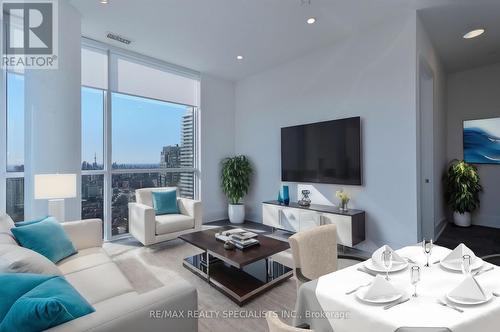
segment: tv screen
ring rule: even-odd
[[[464,160],[469,163],[482,164],[500,164],[500,117],[496,118],[464,121],[463,140],[463,146]]]
[[[356,185],[361,185],[361,150],[360,117],[350,118],[281,128],[281,151],[282,181]]]

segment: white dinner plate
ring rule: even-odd
[[[462,268],[461,263],[452,263],[444,261],[440,261],[440,265],[447,269],[461,272]],[[476,257],[474,261],[471,265],[471,271],[477,270],[483,266],[484,262],[481,258]]]
[[[365,295],[368,290],[369,289],[364,289],[362,288],[356,292],[356,295],[358,299],[364,302],[375,304],[383,304],[395,301],[401,298],[404,295],[401,293],[396,295],[384,297],[382,297],[375,299],[368,299],[364,298]]]
[[[386,271],[384,268],[374,264],[371,258],[364,262],[364,266],[369,270],[381,273],[385,273]],[[396,272],[403,270],[409,265],[406,261],[405,263],[401,263],[393,264],[393,265],[389,271],[389,273]]]
[[[482,304],[488,302],[492,299],[493,295],[491,291],[487,291],[485,290],[486,295],[486,299],[484,300],[473,300],[461,298],[457,298],[453,297],[448,294],[446,294],[447,299],[457,304],[466,305],[475,305]]]

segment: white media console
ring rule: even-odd
[[[333,206],[319,205],[312,204],[310,207],[303,207],[296,203],[291,202],[287,205],[280,204],[278,201],[267,201],[262,204],[263,223],[274,228],[285,230],[291,232],[296,232],[308,229],[325,224],[335,224],[337,227],[337,240],[338,244],[351,247],[365,240],[365,212],[358,210],[349,210],[344,212]]]

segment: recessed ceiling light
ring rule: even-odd
[[[471,39],[477,37],[481,35],[485,32],[485,29],[481,28],[479,29],[475,29],[470,31],[463,35],[463,38],[466,39]]]
[[[311,17],[309,18],[308,18],[306,22],[308,23],[306,24],[314,24],[316,22],[316,18],[312,17]]]
[[[242,60],[245,58],[241,55],[239,55],[235,58],[238,60]]]
[[[103,4],[108,4],[109,1],[107,0],[100,0],[100,3]]]

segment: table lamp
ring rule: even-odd
[[[59,221],[61,222],[65,221],[65,213],[64,198],[72,198],[76,197],[76,174],[41,174],[35,175],[34,182],[34,199],[45,199],[49,200],[48,205],[48,213]]]

